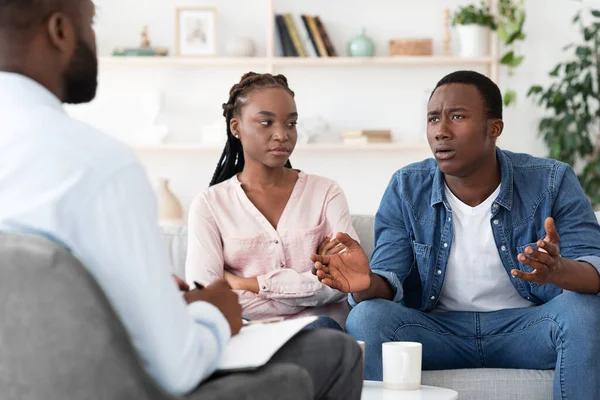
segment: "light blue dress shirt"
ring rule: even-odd
[[[60,242],[70,249],[84,264],[100,285],[125,326],[148,372],[164,390],[174,395],[190,392],[215,370],[220,356],[230,337],[230,326],[218,309],[209,303],[199,301],[187,306],[171,277],[157,224],[157,209],[155,197],[144,170],[130,149],[123,144],[68,116],[57,98],[40,84],[21,75],[0,72],[0,216],[0,230],[37,232]]]

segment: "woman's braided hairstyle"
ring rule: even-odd
[[[228,102],[223,104],[223,115],[226,119],[227,141],[224,149],[210,183],[210,187],[214,185],[229,179],[243,170],[244,166],[244,155],[241,141],[232,134],[230,127],[230,122],[233,117],[239,115],[241,108],[247,102],[249,94],[256,89],[271,88],[283,88],[294,98],[294,93],[288,86],[287,79],[284,75],[260,74],[252,72],[248,72],[242,76],[240,82],[234,85],[230,90]],[[284,167],[291,168],[291,163],[288,161]]]

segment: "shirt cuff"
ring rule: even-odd
[[[256,277],[258,284],[259,290],[259,294],[263,293],[268,292],[271,290],[270,284],[267,281],[264,274]]]
[[[208,302],[202,301],[196,301],[187,306],[188,315],[190,315],[194,321],[209,328],[215,334],[221,350],[223,349],[231,337],[231,329],[227,320],[218,308]]]
[[[372,272],[378,275],[387,281],[391,286],[395,293],[392,301],[399,303],[403,298],[403,290],[402,285],[396,274],[388,271],[377,271],[373,270]],[[356,301],[353,297],[352,293],[349,293],[348,297],[348,301],[351,307],[355,307],[358,303]]]

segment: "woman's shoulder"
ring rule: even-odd
[[[191,203],[193,208],[222,204],[232,197],[237,180],[236,176],[229,179],[209,187],[195,195]]]
[[[300,172],[300,176],[303,174],[308,184],[312,185],[311,186],[327,188],[334,187],[340,187],[335,180],[320,175],[304,173],[305,172]]]

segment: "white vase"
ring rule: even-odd
[[[255,54],[255,45],[251,38],[244,37],[235,37],[226,43],[226,47],[225,50],[227,55],[231,57],[253,57]]]
[[[459,38],[460,48],[459,57],[480,57],[488,55],[489,35],[489,29],[490,28],[478,25],[457,25],[456,30]]]
[[[157,181],[156,194],[159,212],[158,213],[158,221],[160,225],[171,226],[178,226],[184,224],[183,213],[183,209],[181,204],[175,195],[171,191],[169,187],[169,180],[164,178],[159,178]]]

